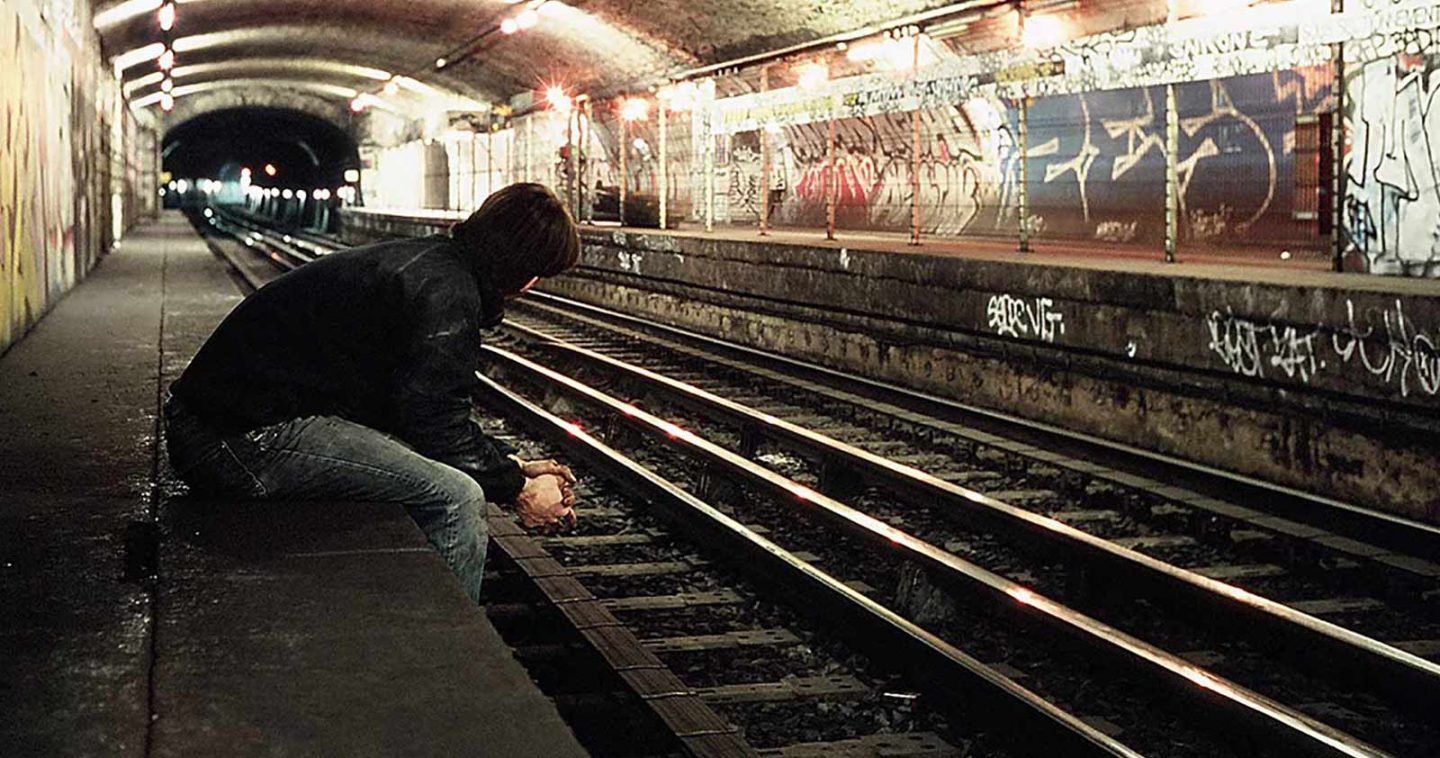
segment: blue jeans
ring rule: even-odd
[[[488,539],[484,516],[485,496],[478,483],[456,468],[422,456],[397,438],[341,418],[326,416],[305,417],[239,434],[219,434],[186,408],[177,398],[169,397],[165,404],[167,449],[173,468],[198,496],[230,498],[391,502],[402,504],[475,601],[479,599]]]

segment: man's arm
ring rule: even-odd
[[[476,317],[463,298],[444,290],[445,282],[423,282],[422,289],[408,298],[407,329],[403,330],[403,356],[394,376],[394,398],[397,435],[415,448],[421,454],[463,470],[480,484],[490,502],[512,503],[527,481],[519,465],[508,456],[514,451],[484,434],[470,418],[472,395],[479,383],[474,374],[478,361],[480,337]]]

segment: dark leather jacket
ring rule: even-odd
[[[222,433],[238,433],[310,415],[335,415],[393,435],[427,457],[455,466],[475,478],[492,502],[512,502],[525,482],[517,464],[506,456],[513,450],[483,434],[470,417],[482,326],[497,325],[503,315],[503,297],[483,282],[453,238],[440,236],[381,243],[330,254],[282,276],[246,298],[214,331],[171,390],[188,408]]]

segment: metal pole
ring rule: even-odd
[[[1331,205],[1331,241],[1333,271],[1344,272],[1345,239],[1343,214],[1346,185],[1346,175],[1343,157],[1345,134],[1345,71],[1343,42],[1337,42],[1334,46],[1334,82],[1335,112],[1332,118],[1331,143],[1332,176]],[[1332,0],[1332,14],[1344,13],[1344,0]]]
[[[534,123],[536,119],[536,115],[532,113],[525,117],[526,128],[524,172],[526,181],[530,180],[532,175],[533,157]]]
[[[566,179],[567,201],[572,213],[572,218],[579,218],[579,206],[575,186],[578,170],[578,156],[575,141],[576,115],[577,109],[572,106],[567,113],[566,139],[567,151],[567,174]]]
[[[1166,188],[1164,260],[1169,263],[1175,263],[1179,229],[1179,197],[1178,164],[1179,140],[1178,107],[1174,83],[1168,83],[1166,87]],[[1170,0],[1167,4],[1167,35],[1172,32],[1176,19],[1175,0]]]
[[[658,210],[659,214],[658,227],[662,230],[667,229],[668,191],[667,160],[667,137],[668,103],[666,99],[661,99],[658,108],[659,123],[658,146],[658,158],[659,162],[657,174],[658,188]]]
[[[825,179],[826,207],[826,240],[834,240],[836,228],[836,206],[838,190],[838,183],[835,172],[836,124],[833,118],[828,121],[827,128],[826,166]]]
[[[1018,144],[1019,152],[1018,167],[1019,171],[1018,192],[1018,219],[1019,253],[1030,253],[1030,229],[1029,218],[1030,214],[1028,186],[1028,117],[1029,95],[1021,95],[1018,125]]]
[[[1179,140],[1178,110],[1174,84],[1167,84],[1166,89],[1166,195],[1165,218],[1165,262],[1175,263],[1178,238],[1179,212],[1178,160]]]
[[[628,186],[628,170],[627,155],[629,148],[629,120],[622,116],[619,150],[619,171],[620,175],[619,198],[619,221],[621,226],[625,225],[626,218],[625,209]]]
[[[911,177],[912,203],[911,245],[920,245],[920,219],[921,215],[920,202],[921,133],[920,110],[918,106],[912,113],[912,154]],[[912,64],[911,77],[915,76],[918,70],[920,53],[920,35],[917,31],[913,36]]]
[[[589,150],[591,142],[590,127],[591,101],[586,97],[577,114],[580,148],[578,152],[579,164],[577,178],[578,191],[577,196],[581,211],[586,223],[593,223],[593,202],[587,204],[587,196],[590,191],[589,182],[590,155]]]
[[[760,232],[761,236],[768,235],[769,230],[771,166],[768,125],[761,125],[759,134],[762,160]],[[761,67],[761,92],[768,91],[768,67]]]
[[[708,80],[705,89],[706,95],[703,106],[706,110],[703,117],[704,131],[705,210],[705,232],[713,232],[715,212],[715,186],[714,182],[715,166],[715,146],[713,102],[714,85],[712,80]]]
[[[487,197],[495,192],[495,183],[493,154],[495,133],[492,128],[486,135],[487,169],[486,181]]]

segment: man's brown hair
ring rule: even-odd
[[[517,292],[534,277],[551,277],[570,269],[578,262],[580,249],[577,228],[569,212],[550,189],[538,183],[516,183],[503,188],[490,195],[472,215],[452,228],[451,235],[480,257],[476,264],[491,278],[491,284],[506,294]]]

